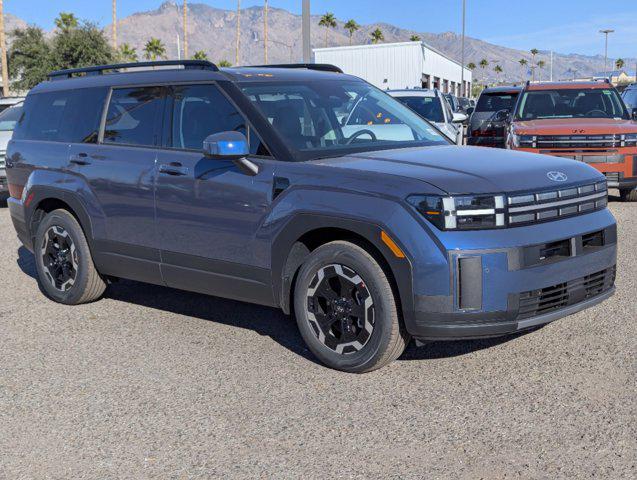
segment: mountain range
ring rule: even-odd
[[[218,9],[205,4],[191,3],[188,7],[188,32],[189,56],[198,50],[203,50],[212,61],[227,60],[235,65],[236,26],[237,18],[236,11]],[[160,38],[165,45],[167,58],[177,58],[178,36],[182,35],[182,4],[167,0],[156,9],[137,13],[118,20],[118,44],[127,43],[137,50],[139,57],[143,56],[144,45],[150,37]],[[475,38],[465,37],[465,65],[471,62],[478,65],[482,58],[489,60],[489,66],[484,69],[478,67],[474,72],[474,81],[518,81],[529,78],[528,67],[523,68],[518,61],[524,57],[531,65],[531,53],[493,44]],[[338,19],[336,28],[328,30],[327,46],[370,43],[372,31],[378,28],[383,32],[386,43],[408,41],[412,35],[417,35],[428,44],[452,58],[459,61],[461,57],[461,37],[453,32],[436,33],[419,32],[384,23],[362,25],[350,40],[349,34],[344,28],[344,20]],[[301,17],[283,9],[270,8],[268,14],[268,59],[270,63],[283,63],[300,60],[302,55],[301,32]],[[263,7],[251,7],[241,10],[240,58],[239,64],[264,64],[264,45],[263,41],[264,11]],[[553,53],[553,78],[558,79],[593,75],[604,70],[604,55],[590,56],[575,54]],[[313,48],[326,46],[325,28],[319,26],[320,16],[314,15],[312,19],[311,41]],[[536,69],[536,78],[548,79],[550,74],[550,51],[540,51],[534,61],[544,60],[544,69]],[[12,28],[24,26],[25,21],[7,14],[8,32]],[[637,59],[625,59],[627,70],[634,70]],[[498,77],[493,70],[496,64],[502,66],[503,72]],[[609,69],[614,69],[614,59],[608,59]],[[108,24],[103,30],[110,36],[111,28]]]

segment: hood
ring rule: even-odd
[[[314,161],[318,164],[345,169],[353,169],[369,173],[395,175],[423,181],[449,194],[492,193],[503,193],[554,188],[575,184],[604,180],[605,176],[583,162],[550,156],[507,150],[478,147],[441,146],[369,152],[334,158]],[[548,173],[557,171],[566,174],[567,180],[563,182],[556,182],[548,179]]]
[[[563,119],[547,119],[524,121],[514,121],[513,126],[515,133],[525,135],[591,135],[612,134],[633,133],[637,132],[637,122],[630,120],[622,119],[600,118],[565,118]]]

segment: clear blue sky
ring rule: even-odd
[[[468,0],[467,35],[513,48],[551,50],[564,53],[603,54],[603,37],[597,31],[602,28],[613,28],[617,32],[611,35],[609,45],[609,57],[637,57],[637,0],[608,1],[592,0]],[[330,10],[340,19],[354,18],[360,23],[386,22],[414,30],[435,32],[460,31],[460,12],[462,0],[312,0],[312,10],[316,15]],[[111,22],[111,0],[4,0],[5,11],[48,29],[52,28],[54,19],[60,11],[71,11],[81,18],[91,20],[103,25]],[[118,0],[118,16],[125,16],[135,12],[157,8],[163,0]],[[270,0],[270,5],[300,13],[301,0]],[[192,0],[219,8],[236,9],[236,0]],[[263,0],[242,0],[242,6],[263,5]]]

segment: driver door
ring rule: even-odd
[[[226,131],[239,131],[252,138],[251,151],[257,152],[261,146],[258,138],[250,129],[243,116],[215,84],[173,86],[166,108],[163,147],[157,158],[156,208],[157,233],[161,250],[161,269],[164,280],[168,286],[235,299],[269,303],[272,295],[268,266],[269,252],[266,240],[257,237],[256,233],[270,207],[275,162],[256,156],[250,158],[260,166],[257,176],[246,175],[232,161],[207,158],[202,152],[203,140],[209,135]]]

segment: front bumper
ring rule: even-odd
[[[463,237],[456,248],[448,248],[446,266],[448,273],[436,276],[434,271],[414,270],[414,312],[407,325],[408,332],[419,341],[470,339],[506,335],[548,323],[598,304],[613,295],[617,249],[616,225],[609,212],[605,211],[527,228],[509,229],[497,232],[481,233],[479,237]],[[487,247],[514,235],[527,241],[520,246],[500,248]],[[438,291],[430,295],[427,278],[436,278]],[[546,242],[528,244],[528,238],[551,240]],[[560,237],[556,229],[572,233]],[[482,243],[473,246],[469,239]]]

